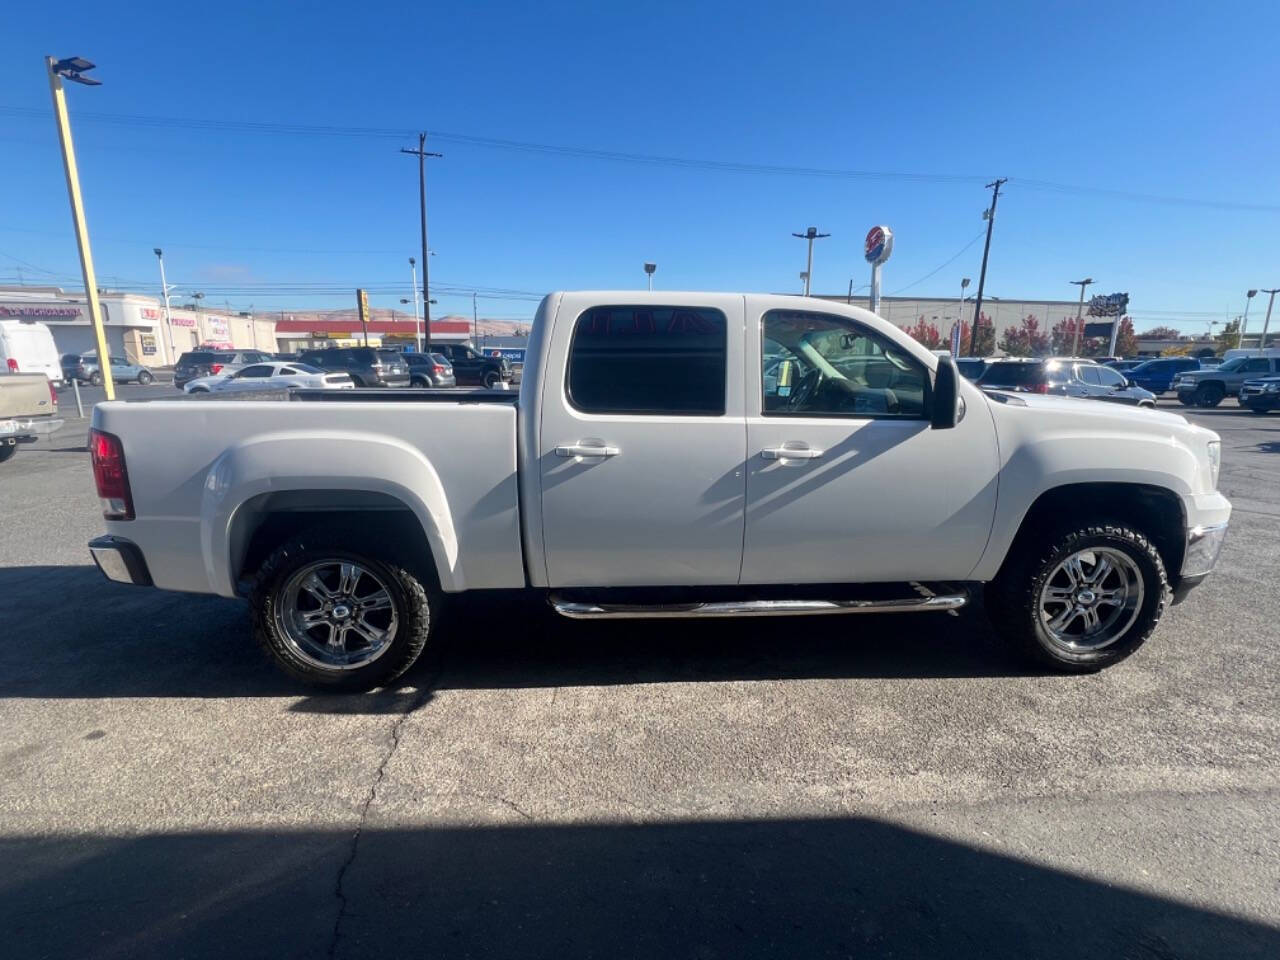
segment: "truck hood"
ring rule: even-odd
[[[1002,405],[1005,409],[1022,407],[1029,416],[1049,416],[1059,423],[1061,418],[1070,418],[1078,422],[1088,422],[1098,430],[1105,430],[1110,423],[1129,432],[1137,428],[1146,428],[1155,433],[1167,433],[1171,430],[1179,431],[1213,433],[1191,423],[1183,416],[1175,413],[1088,399],[1024,393],[1007,393],[1000,391],[985,392],[989,402]]]

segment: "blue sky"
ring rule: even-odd
[[[22,4],[9,7],[0,41],[0,281],[74,280],[78,270],[42,61],[44,53],[93,59],[104,87],[68,89],[98,274],[113,284],[159,288],[153,246],[164,246],[170,282],[255,311],[349,305],[352,295],[287,284],[410,290],[407,259],[418,247],[416,161],[397,152],[418,128],[435,132],[429,179],[432,284],[531,291],[642,285],[641,261],[657,260],[659,288],[797,290],[805,245],[789,235],[812,224],[833,235],[815,253],[815,291],[838,292],[867,282],[861,239],[874,222],[895,228],[896,252],[885,268],[885,293],[955,296],[961,276],[978,277],[981,240],[931,277],[921,280],[981,234],[990,178],[1013,177],[1001,199],[986,290],[1005,297],[1072,298],[1071,278],[1093,275],[1097,292],[1129,290],[1139,328],[1177,319],[1189,331],[1242,310],[1246,287],[1280,286],[1280,126],[1276,122],[1280,6],[1273,3],[935,4],[554,4]],[[466,137],[747,165],[751,171],[617,160],[467,142]],[[483,299],[482,316],[528,317],[530,301]],[[873,172],[884,176],[760,172],[759,166]],[[441,295],[437,312],[470,312],[470,296]],[[1210,199],[1210,206],[1139,198],[1132,195]],[[400,306],[391,291],[371,298],[378,306]],[[341,127],[331,136],[286,127]],[[264,124],[253,133],[226,123]],[[176,128],[146,118],[180,118]]]

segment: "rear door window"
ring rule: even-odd
[[[1077,366],[1077,374],[1080,379],[1087,384],[1092,385],[1102,385],[1101,374],[1101,370],[1098,366],[1090,364],[1081,364]]]
[[[568,362],[566,388],[571,405],[586,413],[717,416],[725,414],[727,335],[726,315],[714,308],[698,307],[616,305],[595,307],[582,313],[576,322]]]

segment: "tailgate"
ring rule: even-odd
[[[0,419],[26,418],[52,416],[58,412],[55,396],[50,387],[50,380],[44,373],[34,374],[0,374]]]

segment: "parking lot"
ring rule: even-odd
[[[287,682],[255,649],[242,603],[111,585],[93,567],[84,546],[102,524],[73,397],[61,394],[65,429],[0,466],[0,600],[6,641],[0,647],[0,919],[14,957],[690,956],[1269,957],[1280,948],[1280,415],[1256,416],[1227,404],[1188,416],[1223,435],[1222,489],[1235,505],[1232,526],[1216,575],[1167,615],[1152,641],[1128,661],[1099,675],[1071,677],[1031,673],[996,648],[979,610],[905,618],[810,618],[652,624],[575,624],[525,604],[460,606],[398,689],[363,695],[314,695]],[[121,387],[121,397],[176,396],[171,384]]]

